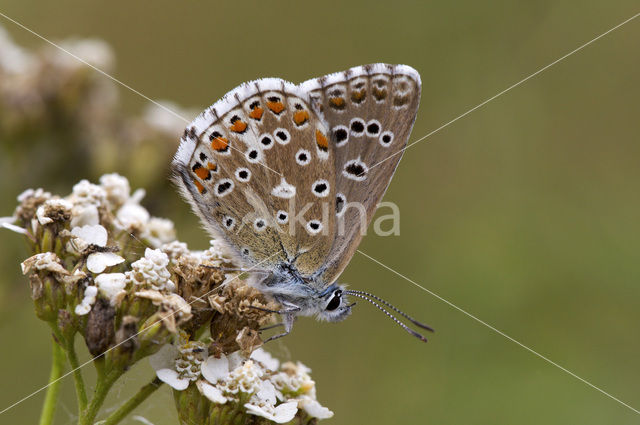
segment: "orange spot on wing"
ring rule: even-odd
[[[326,136],[319,130],[316,130],[316,141],[317,145],[321,150],[326,151],[328,148],[328,140]]]
[[[194,173],[202,180],[204,180],[210,177],[210,172],[207,168],[201,167],[197,167],[199,168],[195,168]]]
[[[197,180],[194,179],[194,183],[199,192],[202,194],[205,190],[204,186]]]
[[[268,101],[270,102],[267,102],[267,106],[270,110],[276,114],[280,114],[285,108],[284,104],[280,101],[272,102]]]
[[[246,123],[241,120],[236,120],[238,121],[235,121],[231,127],[230,126],[231,131],[238,133],[242,133],[246,130],[247,126],[247,123]]]
[[[211,148],[217,151],[223,151],[227,149],[228,145],[228,141],[226,138],[222,137],[215,137],[211,142]]]
[[[210,162],[208,162],[207,167],[210,170],[215,172],[217,169],[217,164]]]
[[[387,92],[385,89],[381,89],[376,87],[373,88],[373,93],[374,97],[378,100],[382,100],[386,98],[387,94]]]
[[[309,114],[307,111],[301,110],[303,111],[296,111],[293,116],[293,119],[296,125],[301,125],[305,123],[309,118]]]
[[[362,91],[354,91],[351,95],[352,100],[358,103],[364,99],[365,95],[366,94],[364,90],[360,90]]]
[[[333,97],[329,99],[329,102],[334,106],[339,108],[340,107],[344,106],[345,102],[345,101],[343,98],[339,97]]]
[[[260,120],[262,116],[264,111],[263,109],[259,107],[254,107],[249,114],[250,117],[256,120]]]

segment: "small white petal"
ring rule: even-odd
[[[108,238],[107,230],[101,225],[87,225],[80,227],[74,227],[71,232],[71,234],[80,238],[89,244],[93,244],[99,246],[106,246]]]
[[[113,302],[126,286],[126,276],[122,273],[104,273],[99,275],[95,278],[95,282],[99,289],[100,293],[109,299],[114,304]]]
[[[133,294],[137,297],[148,299],[152,301],[155,305],[158,305],[162,303],[164,299],[164,295],[160,292],[155,290],[141,290],[143,291],[138,291]]]
[[[85,290],[84,294],[84,298],[95,298],[98,292],[98,288],[95,286],[88,286]]]
[[[5,228],[8,230],[25,235],[29,232],[25,229],[16,225],[6,222],[1,222],[1,227]]]
[[[95,225],[99,224],[99,214],[98,210],[96,206],[91,204],[83,204],[74,206],[72,210],[72,218],[70,224],[72,228],[88,225]]]
[[[262,364],[268,369],[272,371],[277,371],[279,367],[279,360],[275,358],[269,353],[261,348],[258,348],[252,352],[250,358]]]
[[[240,351],[237,351],[232,353],[227,356],[229,370],[233,370],[241,366],[245,360],[243,356]]]
[[[216,387],[203,380],[198,380],[196,384],[200,392],[211,401],[215,403],[222,404],[227,403],[227,398],[223,396],[222,391]]]
[[[291,421],[295,416],[298,410],[296,401],[292,401],[291,402],[287,402],[281,404],[275,408],[275,417],[276,415],[275,421],[279,423],[285,423]]]
[[[261,381],[260,388],[256,394],[257,398],[267,404],[271,405],[275,405],[276,401],[276,390],[273,384],[269,381]]]
[[[0,224],[5,223],[14,224],[17,219],[17,217],[13,216],[8,216],[4,217],[0,217]]]
[[[166,383],[173,388],[180,391],[185,390],[188,386],[191,380],[187,379],[179,378],[179,374],[174,370],[166,368],[155,371],[157,376],[161,381]]]
[[[80,316],[88,314],[90,312],[92,305],[90,304],[81,303],[77,305],[76,306],[74,311],[76,315]]]
[[[290,401],[292,402],[283,403],[275,408],[273,414],[261,407],[247,403],[243,406],[247,409],[247,413],[266,418],[277,423],[285,423],[292,420],[297,412],[297,401]]]
[[[166,344],[157,352],[149,357],[149,362],[152,368],[157,371],[161,369],[174,367],[176,359],[179,353],[176,347],[170,344]]]
[[[37,208],[36,212],[36,216],[38,221],[41,225],[45,225],[54,222],[52,221],[54,220],[49,217],[45,216],[45,205],[42,205]]]
[[[103,272],[107,268],[119,264],[125,261],[123,257],[111,252],[97,252],[89,255],[87,259],[87,267],[90,271],[95,273],[99,273]]]
[[[201,372],[204,378],[211,383],[214,384],[220,380],[225,378],[229,373],[229,362],[226,356],[223,353],[219,359],[213,356],[209,356],[201,365]]]
[[[304,410],[311,416],[320,419],[327,419],[333,417],[334,413],[327,408],[321,405],[318,401],[313,399],[309,397],[304,397],[299,400],[298,406]]]
[[[141,202],[144,197],[145,195],[146,197],[146,192],[143,188],[139,188],[134,191],[130,198],[131,202],[137,203]]]

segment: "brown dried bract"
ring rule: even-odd
[[[102,355],[111,345],[114,339],[115,333],[114,325],[115,311],[108,301],[98,297],[90,312],[87,321],[85,332],[85,339],[89,352],[95,357]]]
[[[222,353],[228,354],[239,349],[248,350],[250,346],[259,347],[259,329],[272,320],[272,313],[263,310],[275,310],[279,307],[277,303],[268,301],[260,291],[248,285],[246,281],[236,278],[231,280],[216,294],[209,297],[209,303],[216,311],[210,326],[213,342],[209,348],[211,353],[215,355]]]
[[[185,256],[176,259],[172,261],[169,269],[172,274],[172,278],[176,285],[176,290],[179,295],[191,305],[191,313],[193,317],[190,323],[184,329],[187,333],[192,334],[198,329],[210,321],[214,313],[207,299],[211,294],[216,292],[218,287],[224,282],[225,276],[219,269],[208,267],[201,264],[197,257]]]
[[[135,352],[138,347],[138,342],[136,337],[138,331],[137,324],[139,320],[137,317],[131,316],[125,316],[122,320],[121,324],[115,335],[115,345],[121,353],[128,353],[130,357]]]

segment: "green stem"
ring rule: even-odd
[[[51,327],[55,336],[61,344],[64,343],[66,355],[72,371],[76,393],[78,408],[78,412],[82,412],[86,408],[88,403],[85,385],[81,370],[75,350],[74,344],[75,340],[73,337],[65,338],[55,323],[52,323]]]
[[[163,384],[157,377],[148,384],[144,386],[130,399],[102,422],[101,425],[114,425],[118,423],[139,405],[143,402]]]
[[[86,409],[88,402],[85,385],[74,346],[74,339],[67,341],[67,357],[71,368],[73,372],[73,376],[78,406],[78,411],[80,412]]]
[[[97,372],[97,380],[92,400],[84,411],[81,412],[78,425],[92,425],[94,421],[112,386],[122,374],[122,372],[118,370],[114,370],[106,371],[104,358],[99,358],[94,360]]]
[[[64,351],[55,338],[52,338],[52,364],[47,391],[40,418],[39,425],[50,425],[53,423],[53,419],[60,389],[60,378],[62,375],[64,368],[65,358]]]

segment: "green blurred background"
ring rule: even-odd
[[[365,237],[361,250],[634,407],[640,409],[640,341],[637,330],[640,319],[640,155],[639,18],[407,150],[385,198],[401,208],[400,237]],[[496,1],[290,2],[57,1],[4,0],[0,11],[49,38],[96,37],[111,45],[117,62],[112,74],[146,95],[201,110],[245,80],[275,75],[295,82],[370,62],[407,63],[422,73],[423,89],[421,105],[411,140],[419,138],[638,12],[636,1]],[[371,306],[359,303],[351,319],[336,325],[301,319],[292,334],[269,348],[282,358],[299,359],[312,368],[320,402],[334,410],[333,424],[628,424],[640,422],[637,414],[357,253],[341,280],[392,301],[438,330],[426,345],[407,335]],[[148,162],[144,148],[124,166],[118,160],[87,162],[60,129],[55,137],[22,135],[20,140],[0,134],[3,161],[0,215],[11,215],[17,194],[31,186],[67,194],[76,181],[118,171],[149,191],[145,204],[153,214],[175,220],[179,238],[196,248],[206,247],[208,237],[166,179],[167,166],[180,134],[157,141],[160,157]],[[26,281],[19,273],[19,263],[27,253],[18,234],[0,233],[0,276],[0,410],[47,383],[49,362],[49,331],[33,314]],[[166,387],[135,412],[157,425],[177,423],[170,394]],[[1,423],[36,424],[44,393],[40,393],[2,415]],[[125,376],[107,405],[114,408],[148,379],[152,370],[145,364]],[[120,86],[118,111],[123,117],[140,115],[147,101]],[[73,424],[75,407],[72,383],[66,379],[57,424]],[[17,44],[38,50],[44,42],[0,17]],[[130,417],[125,424],[141,423]]]

